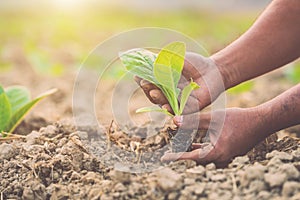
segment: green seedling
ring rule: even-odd
[[[167,99],[175,115],[181,115],[183,111],[187,101],[192,91],[199,88],[199,85],[192,80],[189,84],[185,86],[182,90],[177,87],[180,79],[183,68],[186,49],[185,44],[181,42],[173,42],[164,47],[157,55],[150,51],[143,49],[136,49],[125,52],[120,54],[120,58],[123,64],[128,71],[139,77],[152,83],[158,87],[163,93]],[[137,113],[155,111],[164,113],[168,115],[173,116],[173,114],[164,109],[157,106],[149,107],[141,108],[136,111]],[[180,103],[178,100],[180,93],[181,94]]]
[[[57,91],[55,89],[50,90],[40,95],[36,98],[32,100],[30,98],[30,94],[28,90],[24,87],[20,86],[12,86],[5,89],[0,85],[0,132],[4,138],[8,133],[12,133],[17,126],[34,105],[36,105],[39,101]]]

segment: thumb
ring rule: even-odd
[[[179,160],[193,160],[197,162],[199,164],[206,164],[215,160],[216,154],[212,145],[208,145],[208,146],[194,150],[190,152],[169,153],[164,154],[161,159],[162,162],[167,162]]]
[[[186,115],[176,116],[173,118],[173,122],[180,128],[187,129],[197,129],[206,130],[210,127],[209,126],[211,119],[211,113],[203,113],[197,112],[199,113],[195,113]]]

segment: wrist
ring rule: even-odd
[[[240,83],[239,79],[240,75],[239,76],[239,71],[235,69],[234,64],[230,60],[223,57],[222,55],[215,54],[210,57],[210,58],[217,68],[222,77],[224,84],[226,90]]]
[[[300,87],[300,83],[292,88],[286,91],[282,94],[267,102],[256,107],[260,112],[262,116],[263,123],[267,125],[265,132],[270,134],[294,125],[300,124],[300,111],[299,113],[300,107],[299,105],[300,99],[299,91]]]
[[[252,114],[252,117],[251,117],[254,123],[254,126],[256,126],[257,137],[261,139],[267,138],[270,135],[278,131],[279,130],[281,130],[277,127],[280,126],[280,123],[274,123],[274,113],[271,107],[264,104],[260,105],[250,108],[249,109]]]

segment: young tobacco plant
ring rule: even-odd
[[[192,80],[188,85],[184,87],[182,91],[177,87],[180,79],[182,70],[183,70],[184,60],[186,50],[185,43],[179,42],[173,42],[162,48],[162,49],[157,55],[150,51],[143,49],[136,49],[130,50],[124,53],[120,53],[119,57],[127,70],[135,75],[152,83],[158,87],[163,93],[167,99],[175,115],[181,115],[183,111],[187,101],[192,91],[199,88],[199,85]],[[165,109],[156,106],[154,107],[147,107],[141,108],[136,111],[137,113],[144,112],[156,111],[164,113],[171,116],[174,116]],[[180,103],[178,100],[180,93],[181,94]]]
[[[56,89],[50,90],[42,94],[36,98],[32,100],[30,98],[30,94],[28,90],[24,87],[20,86],[12,86],[5,89],[0,85],[0,132],[3,138],[10,133],[12,133],[17,126],[22,120],[32,107],[44,98],[56,92]]]

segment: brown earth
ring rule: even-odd
[[[296,136],[300,133],[299,128],[295,127],[279,132],[260,144],[244,156],[235,158],[226,169],[217,169],[213,163],[206,166],[198,166],[192,161],[180,161],[169,163],[161,163],[159,158],[166,150],[174,150],[175,137],[172,131],[166,127],[153,128],[156,134],[148,135],[147,128],[142,126],[129,128],[125,131],[121,130],[116,123],[110,123],[114,118],[110,111],[110,101],[102,97],[104,92],[108,97],[113,87],[113,83],[107,81],[106,86],[96,97],[96,103],[101,105],[101,109],[97,110],[97,115],[103,126],[86,125],[75,128],[72,119],[72,92],[75,73],[70,72],[68,76],[55,78],[44,76],[38,76],[29,68],[24,67],[0,74],[1,82],[5,86],[20,84],[27,86],[32,91],[34,96],[47,89],[57,87],[59,92],[38,105],[17,129],[15,133],[23,135],[17,139],[0,141],[0,199],[221,199],[300,199],[300,151],[299,140]],[[261,92],[267,85],[272,86],[280,77],[280,73],[275,72],[269,76],[260,78],[252,91],[241,94],[229,96],[229,105],[246,107],[256,105],[276,95],[290,86],[282,83],[280,90],[276,87],[268,89],[268,93]],[[145,97],[137,91],[136,99],[138,99],[132,107],[133,110],[145,104]]]
[[[250,152],[251,156],[236,157],[226,169],[217,169],[213,163],[204,167],[198,166],[192,161],[179,161],[167,164],[159,163],[160,161],[145,157],[140,159],[134,148],[124,151],[120,150],[120,145],[112,141],[108,147],[107,139],[103,130],[91,129],[86,132],[76,130],[66,122],[62,122],[42,128],[38,131],[34,131],[27,135],[24,139],[2,142],[0,146],[0,158],[1,198],[6,199],[217,199],[221,198],[228,199],[273,199],[281,197],[281,199],[299,199],[300,189],[300,155],[299,140],[287,137],[282,140],[269,143],[267,148],[260,148],[260,153]],[[84,141],[96,134],[100,135],[99,140],[91,142],[89,146],[84,145]],[[160,145],[165,139],[153,139],[152,148]],[[160,156],[161,152],[156,150],[151,157]],[[145,170],[147,167],[150,172],[138,173],[137,169]],[[126,165],[134,163],[131,169]],[[157,138],[162,135],[158,133]],[[136,173],[129,173],[128,170]]]

